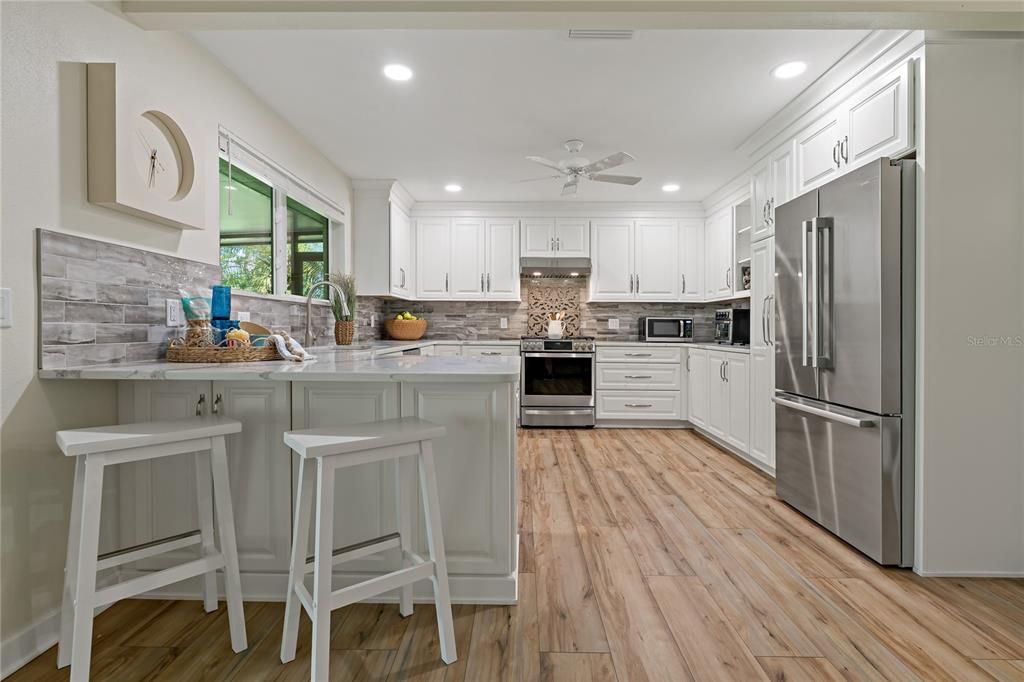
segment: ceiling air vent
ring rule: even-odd
[[[632,38],[634,34],[633,29],[570,29],[568,35],[570,39],[593,40],[627,40]]]

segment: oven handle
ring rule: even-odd
[[[594,353],[579,353],[557,352],[528,352],[522,354],[523,357],[534,358],[552,358],[556,357],[569,358],[594,358]]]

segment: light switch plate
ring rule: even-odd
[[[619,318],[608,318],[608,330],[615,330],[619,329]]]
[[[10,288],[0,288],[0,328],[9,328],[13,326],[12,293]]]
[[[246,311],[239,311],[236,318],[239,322],[246,321],[251,321],[251,314]]]
[[[501,319],[500,317],[499,325],[501,329],[507,329],[508,327],[508,318],[506,317],[502,317]]]
[[[179,327],[184,325],[184,317],[180,299],[167,298],[166,300],[166,321],[165,323],[167,327]]]

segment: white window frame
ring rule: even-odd
[[[289,196],[328,219],[328,233],[325,254],[325,273],[329,273],[333,260],[331,251],[337,253],[341,263],[345,262],[344,244],[345,212],[338,204],[248,143],[221,126],[219,132],[219,156],[228,162],[230,167],[237,167],[262,181],[272,188],[272,247],[273,255],[272,294],[246,293],[288,301],[305,301],[305,296],[287,293],[287,200]],[[326,301],[327,293],[321,290],[315,298]]]

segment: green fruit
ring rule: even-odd
[[[396,315],[395,320],[402,320],[404,319],[403,314],[402,315],[401,313]]]

